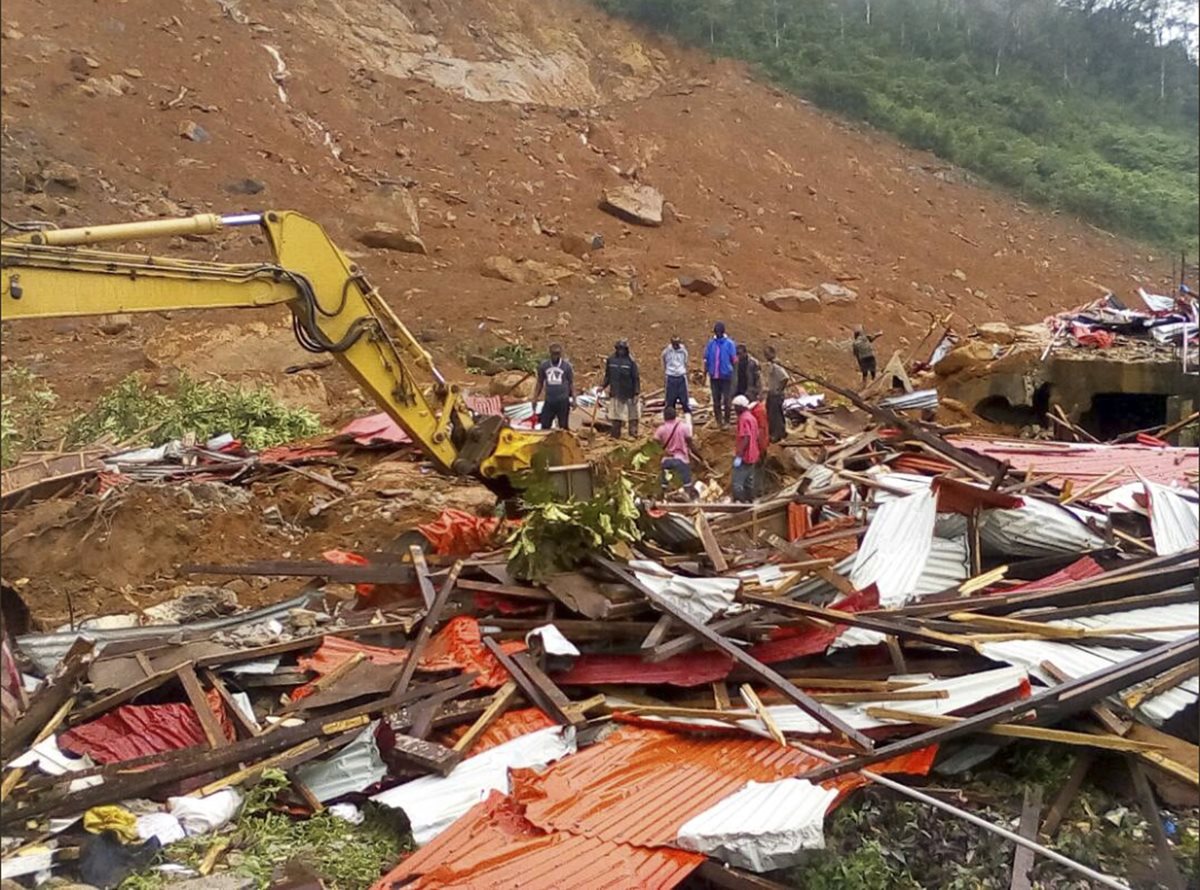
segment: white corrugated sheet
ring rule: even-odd
[[[856,554],[850,580],[855,589],[862,590],[874,583],[877,587],[882,608],[896,608],[903,604],[914,589],[928,560],[936,517],[936,496],[929,490],[886,502],[878,509]]]
[[[735,867],[761,872],[787,867],[797,863],[803,850],[824,849],[823,823],[827,810],[837,796],[837,789],[827,789],[803,779],[790,778],[768,783],[750,782],[738,791],[687,821],[679,830],[675,844],[683,849],[707,854]]]
[[[1033,557],[1093,550],[1104,546],[1104,540],[1086,527],[1083,521],[1093,517],[1103,526],[1104,518],[1099,514],[1073,507],[1068,508],[1027,497],[1020,508],[984,510],[980,522],[980,538],[985,550],[1004,556],[1026,556]]]
[[[570,728],[552,727],[519,737],[464,760],[446,776],[425,776],[375,795],[371,799],[387,806],[403,810],[409,820],[415,842],[419,845],[426,844],[473,806],[486,798],[492,789],[509,793],[509,770],[517,768],[542,768],[576,750],[574,730]]]
[[[986,657],[1024,668],[1048,686],[1056,682],[1041,669],[1042,662],[1049,661],[1070,680],[1137,657],[1142,654],[1139,650],[1043,640],[1015,640],[980,644],[980,651]],[[1122,628],[1173,627],[1177,630],[1129,634],[1136,637],[1164,642],[1185,637],[1195,632],[1197,610],[1194,602],[1049,622],[1056,626],[1103,630],[1114,635],[1122,635]],[[1192,677],[1176,686],[1142,702],[1137,711],[1156,726],[1197,701],[1200,694],[1200,678]]]
[[[714,615],[730,607],[742,582],[736,578],[691,578],[674,574],[657,563],[645,560],[635,560],[629,564],[638,581],[699,622],[705,623]]]
[[[323,803],[346,794],[363,791],[383,779],[387,772],[387,768],[381,757],[376,741],[377,720],[365,728],[354,740],[328,759],[303,765],[297,768],[297,777]]]
[[[1200,536],[1200,504],[1191,502],[1169,487],[1143,479],[1146,492],[1149,499],[1151,527],[1156,552],[1160,557],[1196,548]]]

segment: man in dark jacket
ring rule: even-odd
[[[866,384],[869,378],[873,381],[877,375],[877,363],[873,343],[877,339],[882,336],[882,332],[868,335],[861,326],[857,326],[854,331],[854,337],[852,343],[852,350],[862,376],[862,383]]]
[[[628,341],[622,338],[615,345],[614,354],[607,358],[602,388],[607,389],[606,411],[611,427],[612,438],[621,438],[623,424],[628,423],[631,436],[637,438],[640,413],[640,375],[637,363],[631,356]]]
[[[745,395],[749,401],[753,402],[759,400],[760,388],[760,366],[758,360],[750,355],[747,348],[744,344],[738,344],[736,348],[736,376],[735,395]]]
[[[556,422],[561,430],[569,430],[569,416],[574,397],[573,369],[569,361],[564,357],[562,346],[555,342],[549,349],[549,359],[543,361],[538,367],[536,388],[533,397],[532,407],[536,412],[538,399],[544,394],[545,398],[539,417],[539,424],[543,430],[550,430]]]

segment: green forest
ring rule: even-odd
[[[831,111],[862,120],[1016,192],[1022,199],[1077,215],[1103,229],[1119,232],[1196,256],[1199,239],[1198,75],[1193,26],[1186,22],[1191,0],[728,0],[595,0],[601,7],[693,45],[751,62],[768,78]]]

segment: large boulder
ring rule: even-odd
[[[358,234],[355,239],[368,248],[385,249],[400,252],[425,255],[429,252],[422,239],[417,235],[386,223],[377,223]]]
[[[660,192],[648,185],[632,184],[604,190],[599,207],[605,211],[627,221],[646,226],[660,226],[663,221],[664,198]]]
[[[817,293],[822,303],[826,305],[850,305],[856,303],[858,295],[856,291],[839,284],[826,282],[819,285],[817,289]]]
[[[481,272],[482,276],[519,284],[532,284],[546,286],[552,286],[574,275],[574,270],[565,266],[529,259],[516,260],[503,254],[487,257],[481,264]]]
[[[706,266],[690,267],[683,269],[677,277],[680,288],[684,291],[706,296],[714,292],[725,284],[723,276],[717,266]]]
[[[934,366],[934,373],[942,377],[950,376],[964,370],[979,368],[986,365],[992,361],[996,354],[996,347],[991,344],[977,340],[969,340],[951,351]]]
[[[976,326],[976,332],[979,338],[985,342],[1003,345],[1012,344],[1017,338],[1017,333],[1009,324],[1002,322],[988,322]]]
[[[759,297],[759,301],[766,307],[775,311],[812,313],[821,311],[821,301],[819,297],[810,291],[794,288],[779,288]]]

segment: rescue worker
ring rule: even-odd
[[[609,356],[606,363],[602,388],[608,391],[606,410],[612,438],[621,439],[623,425],[628,422],[630,435],[636,438],[638,434],[638,423],[640,415],[640,377],[638,365],[631,355],[628,340],[622,339],[616,342],[613,355]]]
[[[692,473],[690,463],[692,429],[689,415],[679,417],[674,407],[669,405],[664,411],[664,422],[655,430],[654,439],[662,445],[664,450],[661,462],[660,485],[664,492],[668,489],[671,475],[678,476],[685,490],[690,497],[695,497],[695,490],[692,484]]]
[[[531,406],[537,413],[537,402],[544,392],[543,405],[538,415],[540,427],[544,430],[549,430],[556,423],[561,430],[569,430],[569,413],[575,397],[574,386],[573,369],[570,362],[564,357],[562,346],[554,342],[549,348],[549,358],[540,363],[537,372],[537,381]]]
[[[734,395],[745,395],[749,401],[753,402],[759,399],[761,378],[759,361],[749,354],[748,349],[743,343],[736,346],[736,381]]]
[[[767,424],[770,442],[779,442],[787,436],[786,420],[783,405],[786,390],[791,381],[790,375],[777,360],[777,349],[772,345],[768,345],[763,352],[766,362],[763,372],[766,395],[766,406]]]
[[[881,336],[883,332],[867,335],[861,325],[855,327],[852,345],[852,350],[862,376],[862,383],[866,384],[869,378],[873,381],[877,375],[877,364],[873,342]]]
[[[733,408],[737,416],[737,423],[732,478],[733,497],[735,502],[748,503],[754,501],[756,467],[760,458],[759,435],[758,425],[750,406],[749,400],[742,394],[733,398]]]
[[[669,345],[662,351],[662,359],[665,376],[665,395],[664,418],[666,409],[674,408],[678,404],[683,414],[690,414],[690,405],[687,379],[689,356],[688,350],[678,335],[673,335]]]
[[[731,418],[730,403],[734,379],[734,370],[736,362],[736,345],[733,340],[727,337],[724,322],[717,321],[713,328],[713,336],[707,344],[705,352],[705,372],[710,382],[714,419],[720,429],[725,430],[729,426]]]

